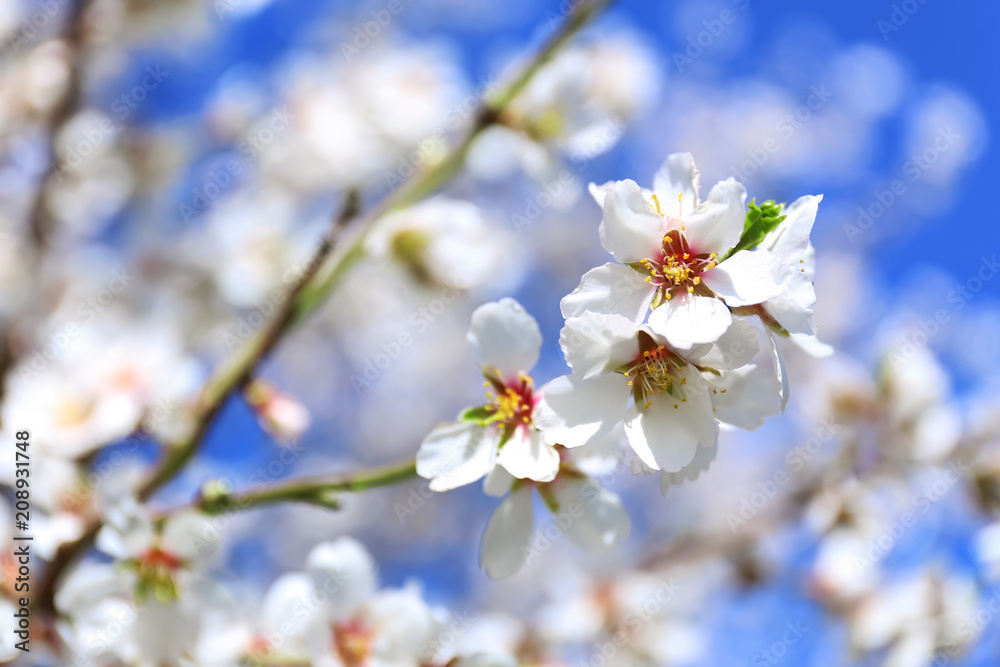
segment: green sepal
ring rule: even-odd
[[[539,495],[548,509],[553,515],[559,512],[561,506],[548,484],[537,484],[535,488],[539,491]]]
[[[460,414],[459,419],[461,421],[471,422],[481,424],[488,423],[489,418],[494,417],[495,413],[488,405],[474,407],[468,408]]]
[[[510,440],[514,433],[517,427],[517,424],[506,424],[502,432],[498,447],[498,451]]]
[[[784,204],[778,204],[770,199],[759,206],[752,199],[748,204],[743,234],[738,243],[720,261],[725,259],[742,250],[750,250],[756,248],[770,232],[774,230],[787,216],[782,215]]]

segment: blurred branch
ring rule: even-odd
[[[350,238],[334,251],[332,242],[323,244],[306,274],[290,291],[281,311],[262,330],[252,337],[216,370],[203,389],[195,409],[194,426],[190,435],[182,441],[171,446],[168,454],[139,492],[140,500],[147,500],[181,471],[194,456],[226,400],[245,386],[263,360],[291,327],[313,313],[334,291],[343,277],[365,254],[364,248],[367,237],[374,225],[388,213],[423,199],[451,179],[463,165],[471,145],[483,130],[497,122],[499,115],[552,56],[561,47],[590,20],[610,4],[611,0],[592,0],[579,3],[562,24],[516,76],[494,96],[482,102],[467,133],[442,161],[417,172],[362,217]],[[90,525],[80,541],[64,545],[47,571],[37,603],[41,610],[53,612],[53,597],[58,578],[92,543],[100,527],[99,523]],[[340,229],[353,215],[341,215]]]
[[[330,509],[340,509],[340,504],[334,494],[342,492],[356,492],[390,485],[417,477],[415,458],[403,462],[354,473],[296,479],[256,491],[237,493],[207,491],[193,504],[195,508],[212,515],[264,506],[284,502],[297,502],[311,504]]]
[[[53,181],[58,176],[59,166],[57,146],[57,137],[59,133],[78,111],[82,98],[82,75],[83,19],[89,0],[70,0],[67,6],[69,13],[62,36],[67,48],[67,57],[69,61],[69,74],[66,89],[58,104],[49,118],[46,133],[49,141],[47,167],[36,191],[29,214],[30,233],[40,255],[48,244],[51,231],[51,221],[46,202],[46,197]]]

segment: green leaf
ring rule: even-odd
[[[766,201],[759,206],[752,199],[748,205],[743,233],[737,245],[730,250],[721,261],[742,250],[750,250],[756,248],[770,232],[774,230],[787,216],[782,215],[784,204],[778,204],[771,200]]]
[[[460,414],[459,419],[463,421],[478,423],[483,423],[489,421],[494,415],[494,413],[490,406],[479,406],[466,409]]]

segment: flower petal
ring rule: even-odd
[[[306,560],[306,570],[312,581],[315,590],[323,592],[326,606],[330,614],[331,620],[338,621],[348,617],[369,600],[376,590],[377,579],[375,562],[368,550],[358,541],[350,537],[341,537],[336,540],[318,544],[309,553]]]
[[[632,180],[618,181],[607,190],[604,202],[604,213],[600,228],[600,236],[603,247],[619,262],[623,264],[633,263],[652,256],[660,250],[663,237],[663,218],[652,209],[649,201],[637,184]]]
[[[560,345],[569,366],[573,369],[573,373],[586,379],[612,371],[620,366],[633,360],[639,356],[638,331],[635,323],[623,316],[588,312],[580,316],[567,319],[566,324],[560,335]]]
[[[599,185],[595,183],[590,183],[588,186],[588,191],[596,203],[603,209],[607,192],[611,189],[615,182],[613,181],[609,181]]]
[[[699,344],[716,342],[727,330],[732,322],[731,313],[725,304],[717,298],[683,293],[653,310],[649,316],[648,325],[654,333],[665,338],[674,348],[687,349]]]
[[[609,374],[586,380],[574,375],[568,375],[556,378],[545,385],[542,396],[533,416],[536,426],[543,431],[548,442],[572,448],[586,444],[592,440],[610,432],[617,423],[621,422],[628,396],[627,378],[617,373]]]
[[[652,468],[674,472],[680,471],[693,460],[698,446],[713,446],[717,444],[719,428],[713,416],[712,407],[704,381],[694,369],[688,367],[681,373],[686,379],[684,401],[666,394],[662,394],[651,397],[649,407],[634,406],[626,413],[625,426],[629,442],[644,464]]]
[[[798,333],[791,333],[790,340],[798,347],[814,358],[820,359],[830,357],[834,352],[834,347],[819,340],[817,336]]]
[[[420,476],[431,480],[430,488],[435,491],[445,491],[474,482],[488,473],[493,464],[496,447],[499,441],[499,432],[494,428],[485,427],[469,422],[456,422],[435,428],[423,441],[416,457],[417,472]]]
[[[707,200],[701,204],[697,210],[685,217],[685,235],[692,249],[697,253],[708,253],[715,252],[721,257],[738,243],[744,228],[746,213],[745,203],[746,191],[743,185],[731,178],[718,184],[712,188]]]
[[[485,494],[494,497],[502,497],[508,494],[511,490],[512,486],[516,479],[502,466],[498,465],[494,465],[483,481],[483,490]]]
[[[498,301],[485,304],[474,310],[468,338],[473,354],[486,373],[495,369],[500,372],[504,379],[515,379],[520,372],[530,371],[537,361],[542,343],[541,332],[535,319],[514,299],[505,298]]]
[[[751,305],[761,303],[782,293],[786,288],[789,272],[786,266],[782,264],[777,255],[765,250],[748,251],[743,249],[702,275],[702,279],[707,286],[724,299],[729,306]]]
[[[731,325],[715,343],[696,346],[692,351],[682,353],[683,358],[694,363],[701,367],[707,367],[717,370],[729,370],[739,368],[751,362],[760,349],[760,328],[754,324],[753,318],[733,316]]]
[[[480,550],[480,565],[491,579],[496,580],[506,578],[517,572],[524,565],[526,558],[525,549],[533,531],[532,493],[529,487],[522,487],[504,500],[490,518],[483,535]]]
[[[197,561],[201,563],[208,563],[221,551],[221,543],[217,532],[212,526],[210,518],[196,511],[186,511],[174,515],[165,523],[161,539],[162,549],[186,561]]]
[[[554,447],[546,443],[542,432],[533,428],[524,427],[518,429],[514,434],[502,447],[497,458],[497,463],[503,466],[515,477],[521,479],[531,479],[537,481],[552,481],[558,472],[561,459]]]
[[[814,335],[816,330],[812,317],[816,300],[815,288],[811,279],[806,273],[793,269],[788,272],[788,281],[785,289],[778,294],[768,299],[764,305],[765,310],[783,327],[791,333]]]
[[[564,318],[579,316],[589,311],[600,313],[618,314],[639,323],[644,321],[656,289],[646,281],[644,276],[624,265],[615,263],[608,263],[585,273],[576,289],[560,301],[560,308]]]
[[[751,431],[761,427],[767,418],[775,416],[782,412],[782,376],[773,341],[768,333],[761,330],[760,334],[764,339],[759,351],[750,363],[738,369],[724,372],[719,376],[705,378],[712,390],[711,396],[712,404],[715,409],[715,417],[724,423]]]
[[[691,462],[678,472],[661,471],[660,484],[662,494],[666,495],[669,489],[686,481],[695,481],[703,472],[707,470],[715,459],[718,451],[718,446],[699,446]]]
[[[627,539],[631,529],[631,520],[617,495],[603,488],[595,481],[578,478],[572,478],[554,483],[550,488],[559,504],[559,509],[555,514],[555,522],[570,541],[583,550],[591,552],[603,551]]]
[[[653,188],[660,202],[662,212],[666,215],[680,217],[687,213],[693,212],[699,205],[699,194],[700,174],[697,169],[692,155],[688,153],[675,153],[668,156],[664,163],[654,175]]]
[[[809,238],[823,195],[807,195],[800,198],[784,209],[783,214],[787,217],[761,242],[761,247],[770,250],[779,256],[784,263],[789,265],[795,263],[806,252],[809,245]]]

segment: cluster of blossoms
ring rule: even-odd
[[[705,202],[700,199],[699,173],[690,154],[669,155],[649,191],[628,180],[590,186],[593,197],[604,208],[599,239],[615,260],[585,273],[578,288],[560,303],[566,321],[559,340],[571,373],[537,388],[529,372],[539,358],[542,340],[536,321],[512,298],[486,304],[474,312],[468,341],[482,369],[489,403],[463,411],[457,422],[435,428],[421,444],[417,470],[440,492],[485,478],[484,489],[490,495],[510,494],[488,523],[482,542],[481,564],[493,578],[511,575],[525,562],[533,527],[530,488],[535,488],[553,514],[573,506],[572,520],[557,522],[571,541],[587,549],[604,549],[628,537],[630,522],[617,497],[590,480],[580,460],[615,457],[622,429],[635,456],[632,469],[644,472],[660,471],[662,488],[696,477],[714,460],[721,426],[754,430],[784,409],[788,398],[787,372],[775,337],[787,336],[820,356],[827,351],[815,338],[812,246],[808,240],[822,196],[805,196],[787,207],[771,203],[747,205],[745,188],[731,178],[714,186]]]

